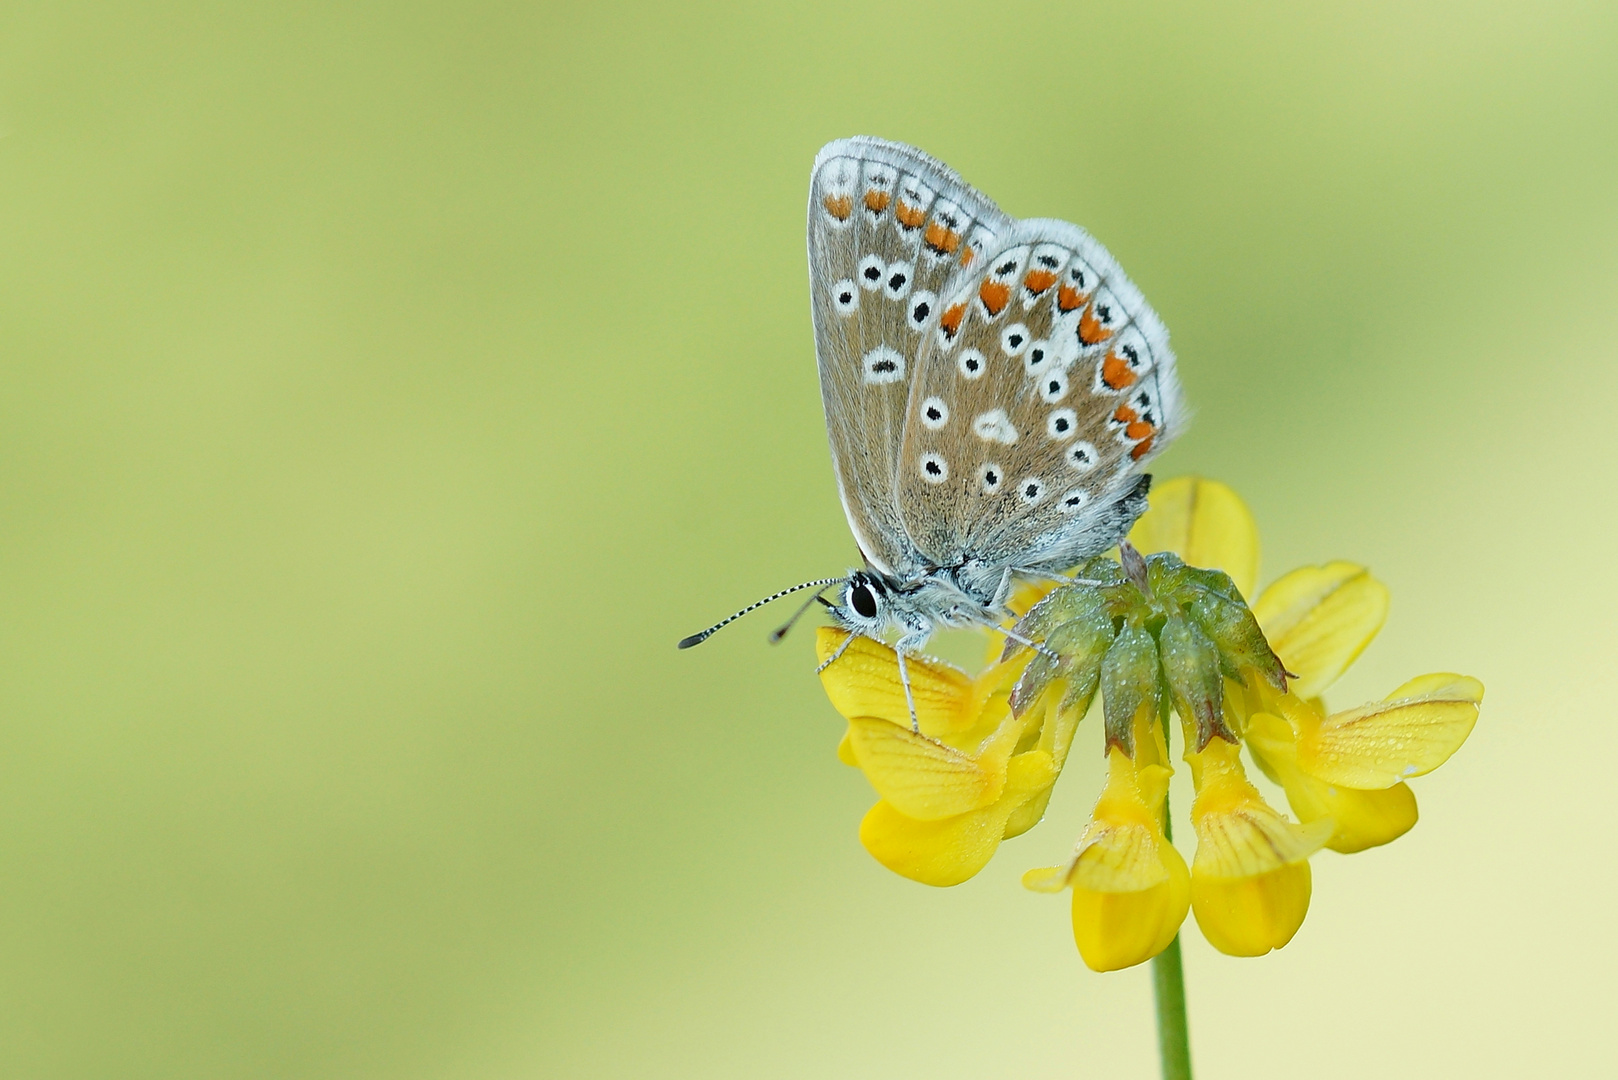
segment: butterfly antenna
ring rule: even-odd
[[[827,603],[822,596],[827,584],[816,590],[797,610],[786,623],[772,632],[768,639],[771,644],[778,644],[816,601]],[[847,579],[835,579],[841,581]]]
[[[682,639],[678,644],[678,649],[686,649],[701,643],[725,626],[739,618],[771,602],[804,589],[818,587],[823,588],[847,580],[846,578],[828,578],[803,583],[778,592],[747,606],[705,630]]]

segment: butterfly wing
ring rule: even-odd
[[[974,560],[1021,569],[1062,569],[1115,544],[1144,506],[1142,467],[1177,435],[1187,419],[1165,327],[1105,249],[1079,227],[1061,221],[1033,219],[1017,222],[999,247],[951,282],[938,322],[928,331],[918,362],[898,465],[901,520],[924,558],[944,567]]]
[[[983,262],[983,252],[999,246],[1014,221],[942,163],[914,148],[866,136],[831,142],[819,152],[812,172],[808,222],[811,298],[819,374],[834,469],[848,522],[864,555],[877,569],[906,576],[921,565],[900,511],[896,469],[919,351],[938,323],[938,297],[956,275]]]

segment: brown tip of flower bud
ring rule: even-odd
[[[1119,543],[1120,564],[1126,577],[1142,594],[1149,597],[1153,595],[1148,578],[1146,561],[1128,541],[1124,540]]]

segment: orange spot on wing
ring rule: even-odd
[[[920,226],[925,218],[925,211],[921,209],[910,207],[900,199],[896,204],[895,216],[904,227],[913,229]]]
[[[1078,338],[1086,345],[1095,345],[1103,342],[1112,336],[1112,331],[1102,327],[1099,321],[1095,318],[1092,310],[1087,309],[1081,317],[1078,329]]]
[[[1081,293],[1068,284],[1063,284],[1058,293],[1057,305],[1060,311],[1069,312],[1080,307],[1089,299],[1087,294]]]
[[[961,303],[948,308],[940,317],[940,324],[948,339],[953,339],[958,331],[966,311],[966,303]]]
[[[926,243],[934,250],[943,254],[952,254],[960,244],[960,236],[952,231],[935,219],[928,227],[924,236]]]
[[[878,190],[869,190],[864,197],[864,204],[867,210],[875,214],[879,214],[887,208],[891,199],[890,193]]]
[[[991,316],[997,315],[1006,307],[1010,297],[1010,288],[1006,284],[989,279],[984,281],[980,288],[979,295],[980,299]]]
[[[1057,279],[1057,274],[1046,269],[1036,268],[1029,271],[1024,280],[1025,287],[1035,295],[1039,295],[1048,289]]]
[[[1138,460],[1150,451],[1154,439],[1153,435],[1148,437],[1133,447],[1131,451],[1131,456],[1133,460]]]
[[[1138,414],[1134,409],[1127,405],[1119,405],[1113,415],[1113,419],[1118,422],[1124,424],[1130,424],[1138,421]]]
[[[1137,377],[1127,364],[1110,351],[1102,364],[1102,377],[1105,384],[1115,390],[1121,390],[1131,385],[1136,381]]]
[[[1155,428],[1151,424],[1138,420],[1127,425],[1125,432],[1126,437],[1132,440],[1140,440],[1150,437],[1155,432]]]
[[[823,201],[827,212],[839,221],[846,221],[852,213],[854,204],[851,195],[827,195]]]
[[[968,245],[963,247],[960,259],[960,265],[963,267],[968,266],[975,256],[975,251]]]

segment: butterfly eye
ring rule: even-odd
[[[878,610],[878,604],[875,596],[869,587],[863,582],[857,582],[848,589],[847,603],[858,615],[867,620],[876,618]]]

